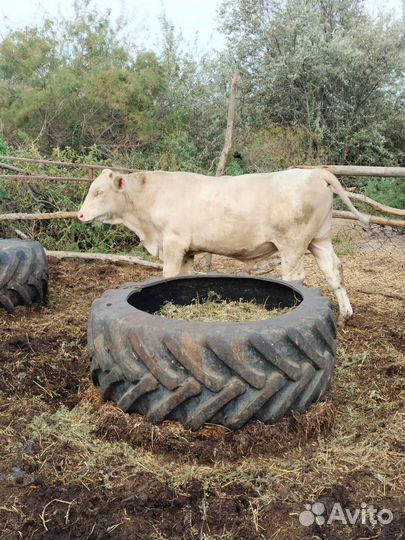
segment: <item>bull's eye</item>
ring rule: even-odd
[[[97,197],[103,194],[103,191],[102,190],[98,190],[95,192],[95,196]]]

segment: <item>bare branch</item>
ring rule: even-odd
[[[2,169],[9,170],[14,172],[19,173],[26,175],[28,173],[22,169],[19,168],[14,166],[3,163],[0,163],[0,168]]]
[[[347,195],[352,199],[364,202],[382,212],[388,213],[394,215],[401,216],[405,216],[405,210],[391,207],[382,204],[362,194],[355,193],[346,191]]]
[[[151,268],[159,269],[163,268],[162,264],[150,261],[147,261],[134,256],[124,255],[119,255],[99,253],[72,252],[66,251],[54,251],[46,250],[47,256],[54,257],[60,259],[69,258],[91,260],[98,260],[116,262],[137,264],[143,266]]]
[[[386,225],[393,227],[405,227],[405,220],[393,220],[388,218],[376,216],[369,216],[369,222],[373,224]],[[348,211],[341,211],[333,210],[333,217],[336,218],[354,220],[358,221],[358,219],[355,215]]]
[[[28,240],[30,239],[29,236],[28,236],[20,230],[16,228],[9,224],[7,224],[7,225],[12,232],[21,239],[24,240]]]

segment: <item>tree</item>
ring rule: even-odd
[[[108,13],[101,15],[88,7],[88,1],[75,3],[76,11],[72,20],[46,21],[43,26],[10,33],[0,44],[0,125],[7,139],[12,142],[18,142],[27,138],[37,140],[42,148],[49,151],[54,146],[69,146],[82,151],[95,144],[106,152],[119,147],[135,148],[153,139],[158,130],[156,119],[159,115],[160,95],[165,91],[166,83],[161,63],[154,52],[139,51],[133,57],[130,53],[130,45],[121,39],[120,29],[114,28]]]
[[[227,0],[220,7],[221,26],[227,37],[228,50],[244,73],[241,95],[241,101],[245,123],[259,127],[272,124],[299,127],[306,131],[307,159],[365,164],[386,164],[400,162],[404,143],[404,115],[399,119],[398,111],[403,108],[403,36],[400,24],[387,17],[375,20],[367,15],[360,0]]]

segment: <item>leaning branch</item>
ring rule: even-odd
[[[124,255],[116,255],[100,253],[87,253],[81,252],[59,251],[52,251],[46,250],[47,256],[54,257],[60,259],[69,258],[91,260],[98,260],[114,262],[119,262],[135,264],[151,268],[161,269],[164,267],[159,263],[144,260],[134,256]]]
[[[14,166],[3,163],[0,163],[0,169],[3,169],[8,170],[26,175],[27,174],[24,170]]]
[[[405,227],[405,220],[393,220],[388,218],[377,216],[373,216],[369,215],[369,222],[373,224],[383,225],[387,225],[393,227]],[[333,217],[336,218],[352,220],[359,220],[355,215],[348,211],[341,211],[333,210]]]
[[[405,210],[391,207],[382,204],[362,194],[346,191],[349,198],[366,203],[380,211],[386,213],[399,216],[405,216]]]
[[[7,224],[7,225],[12,232],[17,236],[23,240],[29,240],[29,236],[27,235],[17,228],[16,228],[9,224]]]

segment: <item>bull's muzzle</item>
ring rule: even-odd
[[[79,212],[77,216],[80,221],[84,222],[88,222],[92,221],[92,219],[85,216],[83,212]]]

